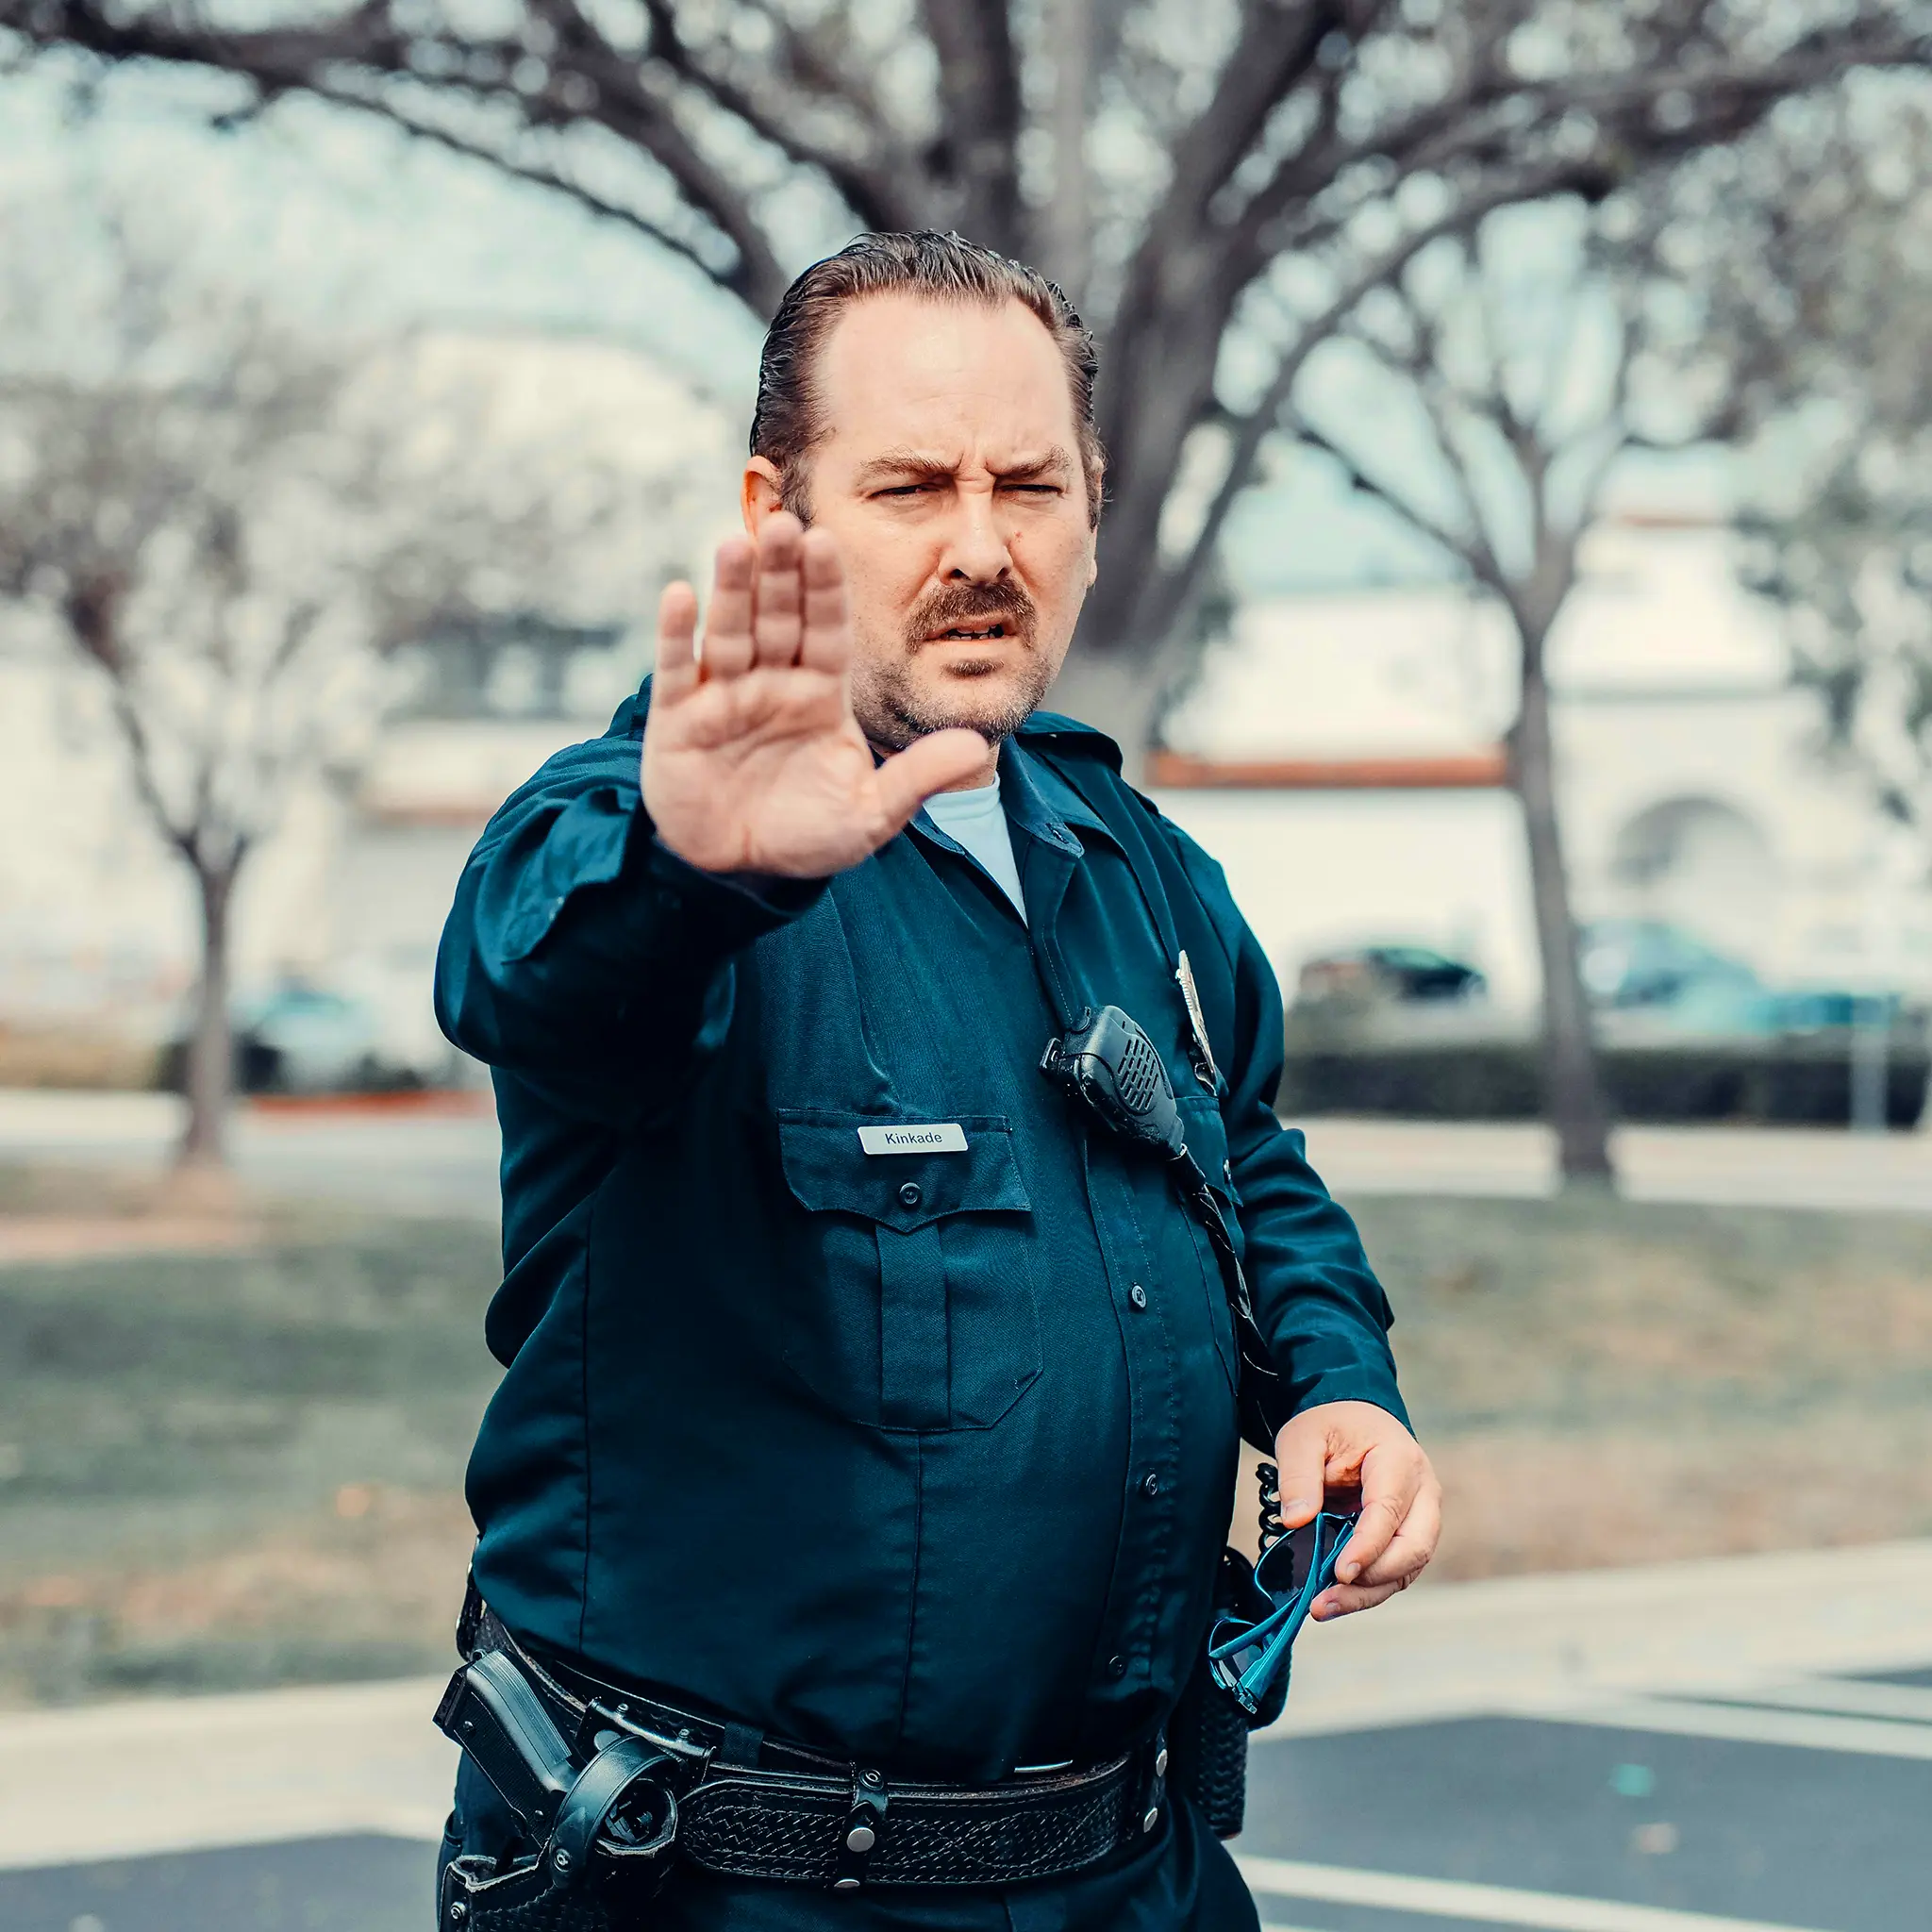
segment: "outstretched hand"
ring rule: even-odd
[[[1292,1418],[1276,1435],[1275,1458],[1280,1471],[1281,1520],[1291,1529],[1310,1521],[1323,1506],[1324,1490],[1360,1490],[1360,1517],[1337,1567],[1337,1583],[1318,1595],[1310,1612],[1318,1622],[1373,1607],[1412,1584],[1433,1556],[1441,1528],[1441,1487],[1424,1452],[1396,1416],[1370,1403],[1340,1400],[1312,1407]]]
[[[697,598],[688,583],[669,586],[660,604],[658,661],[642,749],[643,803],[658,837],[677,856],[704,871],[821,878],[859,862],[899,832],[929,795],[970,780],[989,758],[986,739],[965,728],[933,732],[878,765],[852,710],[847,681],[853,646],[842,567],[831,538],[781,512],[766,521],[757,543],[736,537],[720,546],[701,655],[696,647]]]

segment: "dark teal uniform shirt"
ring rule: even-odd
[[[927,818],[831,881],[757,887],[692,870],[656,840],[640,800],[639,752],[648,684],[602,738],[556,756],[492,820],[464,872],[438,959],[438,1012],[451,1040],[492,1067],[503,1135],[505,1280],[489,1312],[488,1341],[506,1368],[469,1467],[480,1590],[518,1633],[758,1728],[908,1775],[991,1782],[1023,1765],[1102,1758],[1150,1734],[1177,1696],[1203,1638],[1237,1463],[1236,1351],[1216,1257],[1158,1161],[1109,1138],[1038,1071],[1042,1046],[1088,1005],[1117,1004],[1140,1020],[1167,1058],[1194,1155],[1237,1212],[1257,1318],[1280,1372],[1276,1415],[1347,1397],[1403,1413],[1386,1338],[1389,1310],[1355,1232],[1271,1110],[1283,1056],[1278,991],[1213,861],[1122,781],[1109,740],[1041,713],[1001,753],[1001,776],[1028,917]],[[1191,1066],[1173,952],[1187,950],[1224,1091],[1205,1091]],[[868,1154],[859,1128],[952,1124],[950,1151]]]

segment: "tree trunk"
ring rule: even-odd
[[[1525,641],[1521,709],[1509,739],[1511,780],[1524,813],[1532,896],[1542,978],[1542,1045],[1546,1116],[1557,1136],[1562,1181],[1607,1186],[1615,1180],[1608,1141],[1608,1115],[1580,971],[1557,808],[1548,688],[1539,640]]]
[[[237,868],[210,866],[197,861],[194,866],[202,921],[201,966],[192,1035],[188,1047],[185,1078],[188,1116],[176,1158],[181,1167],[223,1168],[226,1165],[226,1127],[233,1089],[233,1046],[229,1012],[230,980],[230,912]]]
[[[1044,708],[1073,717],[1112,737],[1122,749],[1124,773],[1130,783],[1141,784],[1155,726],[1166,689],[1165,660],[1093,648],[1083,626],[1056,682],[1043,702]]]
[[[1090,264],[1091,226],[1086,151],[1092,83],[1093,0],[1056,0],[1050,10],[1050,49],[1054,72],[1052,127],[1054,142],[1054,192],[1041,224],[1040,264],[1078,307],[1084,300]]]
[[[1102,343],[1096,415],[1107,455],[1107,507],[1100,528],[1100,572],[1085,610],[1084,633],[1102,653],[1130,657],[1158,649],[1186,614],[1176,599],[1177,578],[1161,556],[1160,532],[1168,492],[1190,435],[1213,407],[1215,372],[1223,335],[1237,292],[1217,284],[1204,258],[1192,278],[1177,271],[1180,287],[1130,283]]]

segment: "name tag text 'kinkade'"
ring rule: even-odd
[[[875,1125],[860,1127],[858,1131],[863,1152],[870,1156],[966,1151],[968,1143],[961,1125],[958,1122],[899,1125]]]

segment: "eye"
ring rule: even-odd
[[[876,499],[908,499],[926,492],[932,487],[924,483],[909,483],[897,486],[890,486],[874,492]]]
[[[1060,486],[1049,483],[1024,483],[1007,486],[1011,490],[1017,492],[1051,497],[1058,497],[1063,493]]]

